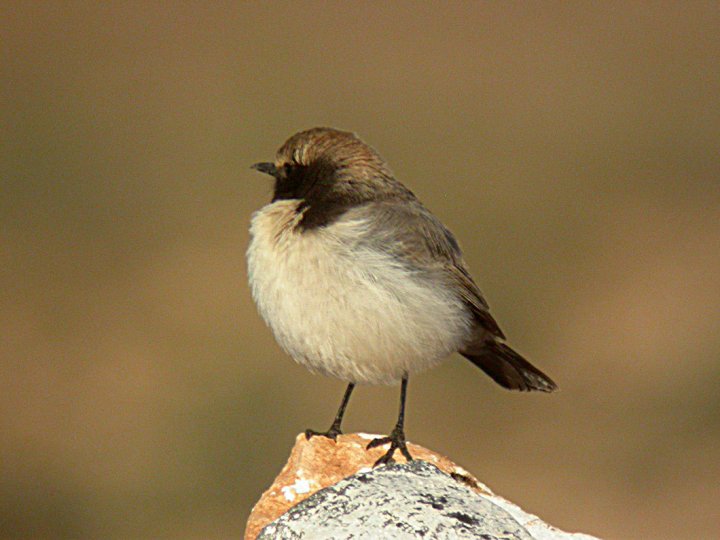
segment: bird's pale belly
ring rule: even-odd
[[[252,238],[248,253],[248,265],[253,296],[263,317],[271,328],[278,342],[295,360],[314,371],[356,383],[389,384],[398,382],[405,373],[413,373],[433,366],[460,347],[468,333],[467,314],[461,302],[391,261],[388,254],[354,247],[344,239],[353,223],[300,234],[293,230],[295,201],[281,201],[267,206],[254,215],[251,230]]]

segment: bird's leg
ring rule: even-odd
[[[314,436],[323,436],[335,440],[338,435],[342,434],[341,425],[345,410],[355,385],[351,382],[349,383],[334,421],[329,430],[325,432],[320,432],[308,429],[304,432],[307,440]]]
[[[404,415],[408,378],[407,373],[402,379],[401,391],[400,408],[398,419],[395,427],[389,436],[375,439],[367,445],[368,449],[390,443],[390,448],[386,453],[375,462],[374,466],[394,462],[393,455],[396,450],[400,450],[408,461],[412,461],[412,457],[407,448],[404,431]]]

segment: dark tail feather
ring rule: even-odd
[[[495,341],[488,341],[483,344],[482,348],[475,349],[471,352],[466,351],[460,352],[473,363],[480,368],[496,382],[505,388],[522,391],[535,391],[552,392],[557,390],[557,386],[548,376],[532,365],[516,352],[506,345]]]

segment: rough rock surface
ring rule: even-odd
[[[381,538],[413,539],[418,538],[473,538],[519,540],[532,540],[531,536],[507,511],[483,498],[427,462],[415,461],[407,464],[380,467],[370,472],[355,475],[317,493],[296,506],[262,530],[258,540],[308,538],[318,539]]]
[[[435,538],[520,538],[581,540],[593,538],[586,535],[565,533],[551,527],[535,516],[528,514],[513,504],[495,495],[466,471],[445,457],[417,445],[407,444],[415,460],[409,464],[398,454],[397,464],[373,469],[372,464],[385,452],[386,448],[365,449],[366,444],[376,436],[364,434],[341,435],[336,442],[322,437],[314,437],[308,441],[302,433],[297,438],[289,460],[273,484],[254,507],[247,524],[245,539],[268,538]]]
[[[387,446],[366,450],[367,443],[380,435],[358,434],[339,435],[336,442],[324,437],[312,437],[309,441],[303,433],[298,435],[288,461],[272,485],[262,496],[252,511],[246,527],[245,540],[254,540],[262,528],[282,515],[292,507],[321,489],[334,485],[340,481],[357,473],[371,471],[374,462],[386,452]],[[408,443],[409,450],[415,459],[429,462],[472,488],[490,494],[489,490],[477,482],[474,477],[445,457],[418,445]],[[397,463],[405,463],[405,458],[396,451]]]

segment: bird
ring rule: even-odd
[[[405,435],[405,406],[409,376],[435,366],[457,351],[504,388],[512,390],[554,392],[557,384],[506,344],[506,338],[472,277],[455,236],[395,176],[381,156],[354,133],[327,127],[318,127],[295,133],[278,149],[274,161],[255,163],[252,168],[274,178],[272,201],[252,214],[247,259],[250,290],[259,312],[283,350],[310,371],[336,378],[348,383],[332,426],[326,431],[305,430],[306,438],[320,436],[335,440],[342,432],[342,419],[356,384],[400,385],[400,408],[396,424],[388,436],[375,438],[367,445],[368,449],[390,444],[387,451],[375,462],[375,466],[394,462],[397,450],[410,462]]]

